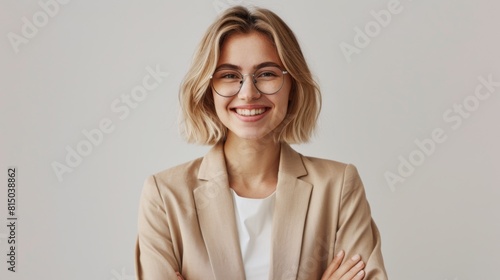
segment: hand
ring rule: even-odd
[[[184,280],[184,279],[180,273],[178,272],[176,272],[177,278],[179,280]]]
[[[365,277],[365,273],[363,269],[365,265],[360,256],[356,255],[351,258],[341,265],[345,255],[344,251],[340,251],[334,258],[322,276],[321,280],[361,280]]]

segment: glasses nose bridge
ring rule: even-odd
[[[251,77],[251,81],[254,88],[260,93],[256,86],[256,81],[254,77],[255,75],[255,73],[251,73],[243,74],[239,73],[241,74],[240,89],[240,90],[242,89],[245,82],[247,76],[249,76]]]
[[[254,77],[255,73],[249,73],[245,74],[241,74],[241,87],[242,87],[245,81],[246,77],[246,76],[250,76],[251,78],[252,83],[255,85],[255,81]]]
[[[262,94],[260,92],[256,85],[256,81],[254,78],[255,73],[250,73],[244,74],[240,73],[241,76],[240,87],[237,93],[238,95],[242,93],[242,91],[246,78],[246,76],[249,76],[251,79],[250,89],[246,89],[253,93],[249,93],[245,94],[245,95],[249,94],[253,96],[256,93],[260,95]]]

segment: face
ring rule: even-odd
[[[282,69],[284,69],[276,49],[267,37],[257,32],[253,32],[248,34],[234,34],[226,38],[221,50],[221,55],[217,65],[217,69],[226,68],[234,69],[243,74],[250,74],[245,76],[243,85],[238,93],[231,97],[222,97],[212,89],[216,112],[220,120],[228,129],[228,138],[235,136],[242,139],[255,140],[272,137],[272,132],[279,126],[286,116],[290,94],[291,82],[289,75],[285,73],[283,85],[279,91],[271,95],[261,94],[254,85],[251,80],[251,75],[263,65],[275,65]]]

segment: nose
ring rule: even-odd
[[[253,76],[249,74],[245,74],[247,75],[244,75],[241,82],[242,84],[239,92],[238,93],[238,98],[242,100],[248,101],[252,100],[259,99],[261,95],[260,93],[255,86],[253,82]],[[248,82],[247,80],[248,77]]]

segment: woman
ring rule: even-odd
[[[153,280],[162,279],[248,279],[387,279],[381,254],[379,233],[372,219],[362,183],[354,166],[332,161],[302,156],[293,150],[288,144],[308,141],[315,127],[321,103],[319,90],[312,78],[298,43],[292,31],[276,14],[264,9],[252,10],[239,6],[228,10],[208,29],[195,55],[193,63],[181,87],[180,96],[186,138],[190,142],[214,145],[206,156],[159,173],[146,180],[140,203],[138,239],[136,249],[136,267],[137,279]]]

